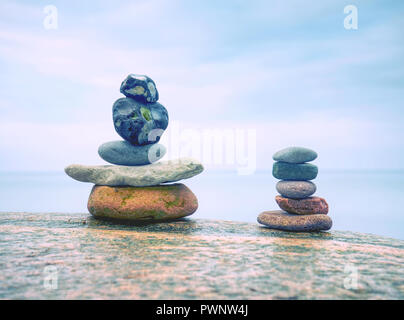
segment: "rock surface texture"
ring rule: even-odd
[[[404,257],[404,241],[367,234],[348,232],[297,233],[277,231],[256,224],[224,221],[183,219],[173,222],[135,226],[128,224],[119,224],[94,218],[88,214],[34,213],[4,213],[0,214],[0,299],[225,299],[404,299],[403,273]],[[346,273],[346,266],[356,265],[359,277],[357,289],[344,286],[350,273]],[[57,271],[57,290],[50,290],[44,286],[45,271]]]

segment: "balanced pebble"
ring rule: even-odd
[[[151,186],[169,182],[174,182],[192,177],[202,172],[204,168],[201,163],[196,160],[189,158],[181,158],[176,160],[164,161],[142,166],[119,166],[115,165],[93,166],[78,165],[74,164],[65,168],[66,174],[76,180],[83,182],[89,182],[97,185],[118,186],[134,186],[138,187],[145,186]]]
[[[290,214],[281,210],[275,210],[273,211],[267,211],[260,214],[257,219],[258,222],[272,229],[275,229],[287,231],[308,232],[328,230],[332,227],[332,221],[330,217],[326,215],[321,214],[307,215],[298,215]]]
[[[278,179],[283,180],[311,180],[315,179],[318,173],[318,167],[315,165],[307,163],[301,164],[294,164],[283,162],[275,162],[273,165],[273,176]]]
[[[155,84],[152,79],[145,75],[130,74],[122,83],[120,88],[120,92],[126,96],[134,99],[141,102],[146,103],[154,103],[159,99],[159,95]]]
[[[91,214],[96,217],[113,219],[139,221],[156,221],[176,219],[190,215],[196,211],[198,207],[198,203],[197,199],[190,189],[182,184],[172,184],[170,185],[165,185],[146,187],[120,187],[94,186],[90,195],[88,203],[88,209]]]
[[[145,165],[155,162],[162,158],[166,154],[166,149],[163,145],[159,144],[154,144],[142,146],[135,146],[126,141],[113,141],[102,144],[99,148],[98,152],[101,158],[110,163],[118,165],[132,166]]]
[[[168,113],[164,106],[157,102],[153,103],[145,104],[130,98],[120,98],[113,104],[113,121],[116,132],[125,140],[134,145],[140,145],[153,144],[159,141],[161,136],[168,125]]]
[[[280,208],[289,213],[304,215],[321,214],[327,215],[329,207],[325,199],[318,197],[311,197],[303,199],[293,199],[287,198],[280,196],[276,196],[275,199]]]
[[[276,152],[273,156],[273,160],[296,164],[308,162],[315,160],[317,157],[317,153],[314,151],[310,149],[301,147],[289,147]]]
[[[313,183],[309,181],[279,181],[276,185],[276,190],[283,196],[288,198],[297,199],[301,199],[306,198],[310,196],[315,193],[316,189],[316,185]]]

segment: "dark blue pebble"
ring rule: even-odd
[[[144,75],[130,74],[122,83],[120,88],[120,92],[126,96],[134,99],[141,102],[146,103],[154,103],[159,99],[159,95],[154,81],[150,78]]]
[[[168,125],[169,120],[167,111],[164,106],[159,103],[144,104],[131,98],[120,98],[113,104],[113,121],[116,132],[124,139],[134,145],[145,145],[155,143],[159,141],[161,136]]]

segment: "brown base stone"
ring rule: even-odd
[[[327,214],[329,208],[327,203],[325,199],[318,197],[310,197],[303,199],[295,199],[287,198],[277,195],[275,199],[280,208],[285,211],[291,213],[303,215],[318,214]]]
[[[280,210],[276,210],[272,211],[266,211],[260,214],[257,219],[258,222],[272,229],[276,229],[286,231],[306,232],[321,231],[329,230],[332,226],[332,221],[330,217],[322,214],[302,215],[291,214]]]
[[[189,188],[182,184],[171,184],[169,185],[162,185],[146,187],[117,187],[101,186],[95,185],[92,190],[88,202],[88,209],[91,214],[96,217],[122,220],[145,221],[157,221],[177,219],[193,214],[198,209],[198,202],[196,197]]]

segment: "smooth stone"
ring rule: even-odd
[[[102,159],[110,163],[118,165],[132,166],[141,165],[146,165],[157,161],[163,157],[166,153],[166,149],[163,145],[159,144],[154,144],[142,146],[135,146],[126,141],[112,141],[103,144],[98,148],[98,153]]]
[[[165,129],[167,128],[169,119],[167,111],[164,106],[158,103],[143,104],[130,98],[120,98],[113,104],[113,121],[116,132],[124,139],[134,145],[143,145],[152,144],[158,142]]]
[[[310,196],[316,192],[316,185],[313,183],[309,181],[279,181],[276,185],[276,190],[283,196],[288,198],[297,199],[301,199],[306,198]]]
[[[275,162],[273,165],[273,170],[272,172],[274,177],[281,180],[305,180],[303,181],[315,179],[318,173],[318,167],[315,165],[307,163],[301,164],[293,164],[282,162]]]
[[[178,219],[192,214],[198,209],[198,202],[196,197],[189,188],[182,184],[143,187],[122,187],[94,186],[90,195],[87,206],[90,213],[96,217],[113,219],[143,221],[156,221]]]
[[[288,213],[292,213],[302,215],[306,215],[321,214],[326,215],[329,209],[328,205],[325,199],[318,197],[311,197],[303,199],[291,199],[283,197],[278,195],[275,199],[280,208]]]
[[[310,149],[302,147],[289,147],[276,152],[273,156],[273,160],[296,164],[308,162],[315,160],[317,157],[317,153],[314,151]]]
[[[266,211],[260,214],[257,219],[258,222],[272,229],[276,229],[286,231],[308,232],[329,230],[332,226],[332,221],[330,217],[326,215],[319,214],[311,215],[296,215],[285,212],[281,210],[275,210],[273,211]]]
[[[176,160],[164,161],[142,166],[118,166],[114,165],[94,166],[89,166],[73,164],[65,168],[66,174],[76,180],[83,182],[89,182],[97,185],[118,186],[137,186],[137,187],[158,185],[162,183],[173,182],[190,178],[202,172],[204,167],[196,160],[188,158],[182,158]]]
[[[134,99],[141,102],[146,103],[154,103],[159,99],[159,95],[155,84],[152,79],[145,75],[129,74],[126,79],[122,83],[120,88],[120,92],[126,96]]]

